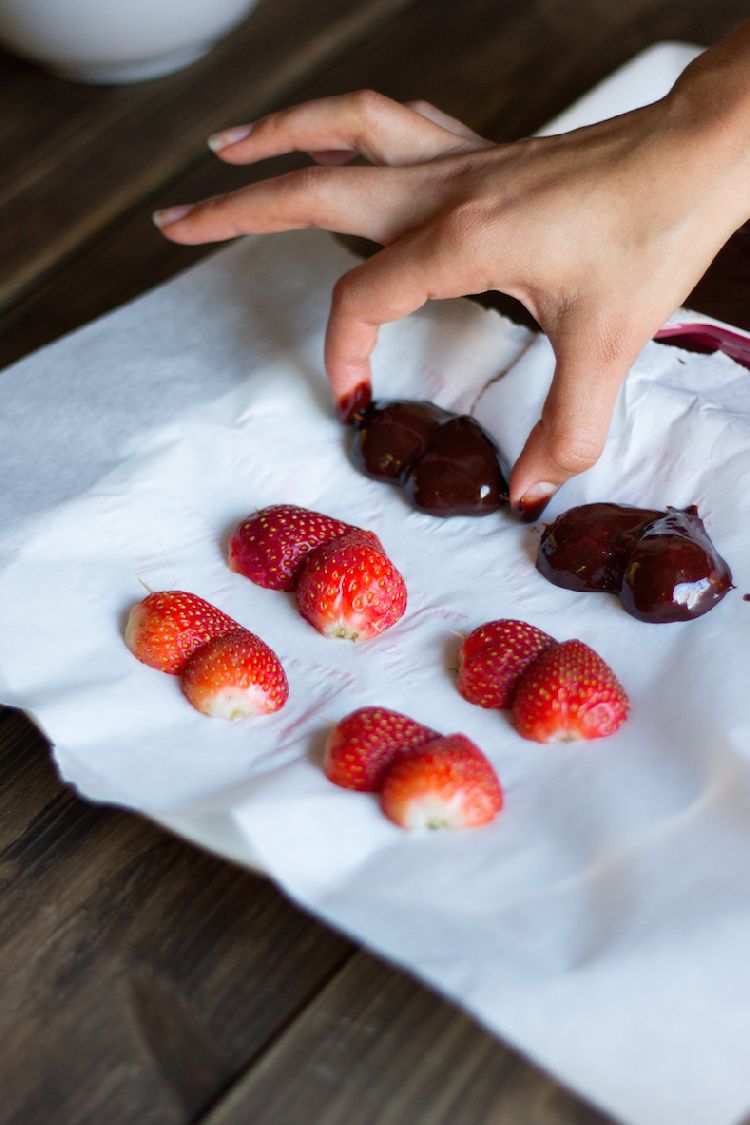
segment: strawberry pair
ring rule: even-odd
[[[493,820],[503,805],[502,790],[494,769],[479,748],[461,733],[444,736],[400,713],[379,707],[365,707],[352,712],[338,723],[328,738],[325,755],[324,770],[329,780],[342,787],[365,792],[380,792],[383,810],[393,822],[404,828],[450,828],[476,827]]]
[[[458,690],[468,702],[487,708],[510,709],[513,725],[523,737],[541,743],[602,738],[614,733],[627,717],[630,702],[612,670],[594,650],[576,639],[559,643],[547,633],[525,622],[505,619],[482,624],[463,640],[458,653]]]
[[[278,657],[261,639],[223,612],[195,594],[181,591],[152,592],[130,612],[125,634],[126,644],[141,662],[169,674],[180,675],[183,692],[194,707],[206,715],[230,720],[271,713],[284,706],[289,692],[287,678]]]
[[[257,584],[273,590],[295,592],[300,614],[324,636],[358,640],[371,639],[394,625],[404,614],[407,596],[404,579],[389,559],[377,535],[328,516],[292,505],[275,505],[256,512],[241,522],[232,534],[229,550],[229,567]]]

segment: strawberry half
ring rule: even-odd
[[[139,661],[170,674],[180,674],[193,652],[211,639],[241,627],[236,621],[197,595],[182,591],[163,591],[149,594],[130,613],[125,631],[125,642]]]
[[[424,828],[447,828],[452,829],[479,826],[493,820],[503,805],[503,793],[495,771],[480,749],[464,735],[454,734],[439,739],[398,759],[388,771],[383,784],[382,803],[385,814],[398,825],[407,829]]]
[[[205,715],[233,720],[275,712],[285,705],[289,692],[287,678],[278,657],[259,637],[247,630],[241,628],[216,638],[198,649],[187,663],[182,678],[182,687],[185,695],[194,707]]]
[[[386,771],[396,758],[406,752],[440,738],[439,732],[425,726],[398,712],[371,706],[358,709],[343,718],[331,732],[327,741],[324,763],[325,775],[334,783],[345,788],[361,791],[377,791],[381,789]]]
[[[458,652],[458,691],[468,702],[486,708],[504,709],[510,707],[517,682],[530,663],[546,648],[555,643],[554,638],[541,630],[525,622],[511,619],[502,619],[483,624],[471,632],[463,641]]]
[[[355,529],[351,525],[323,514],[292,505],[275,505],[261,510],[249,516],[238,525],[231,538],[229,548],[229,568],[263,587],[276,590],[293,591],[296,587],[299,573],[308,554],[317,547]]]
[[[309,555],[300,575],[297,590],[297,600],[300,613],[315,628],[327,637],[339,637],[356,641],[370,639],[394,625],[405,611],[407,597],[404,579],[387,557],[378,539],[373,533],[355,530],[318,548]]]
[[[627,717],[629,709],[628,697],[611,669],[596,652],[578,640],[570,640],[544,650],[528,668],[519,681],[513,702],[512,721],[519,733],[525,738],[542,743],[594,739],[608,736],[615,732]]]

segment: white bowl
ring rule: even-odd
[[[125,83],[162,76],[182,68],[208,52],[219,37],[229,30],[253,8],[257,0],[0,0],[0,42],[12,50],[67,78],[90,83]]]

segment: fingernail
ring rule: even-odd
[[[345,423],[355,422],[358,416],[369,404],[371,400],[371,387],[369,383],[361,382],[354,389],[339,400],[336,407],[340,420]]]
[[[238,142],[245,139],[249,136],[252,130],[252,125],[243,125],[226,130],[209,136],[208,141],[208,146],[213,152],[217,153]]]
[[[155,211],[152,216],[154,223],[158,229],[162,229],[167,226],[187,216],[193,209],[193,205],[184,205]]]
[[[537,520],[549,502],[558,490],[559,486],[548,482],[538,482],[528,490],[513,507],[514,512],[525,522],[533,522]]]

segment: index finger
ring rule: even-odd
[[[437,241],[431,231],[423,229],[404,236],[340,278],[334,289],[326,336],[325,353],[326,368],[339,415],[346,422],[369,401],[371,378],[370,358],[375,348],[381,326],[399,319],[422,307],[428,300],[459,296],[470,290],[436,247]]]

